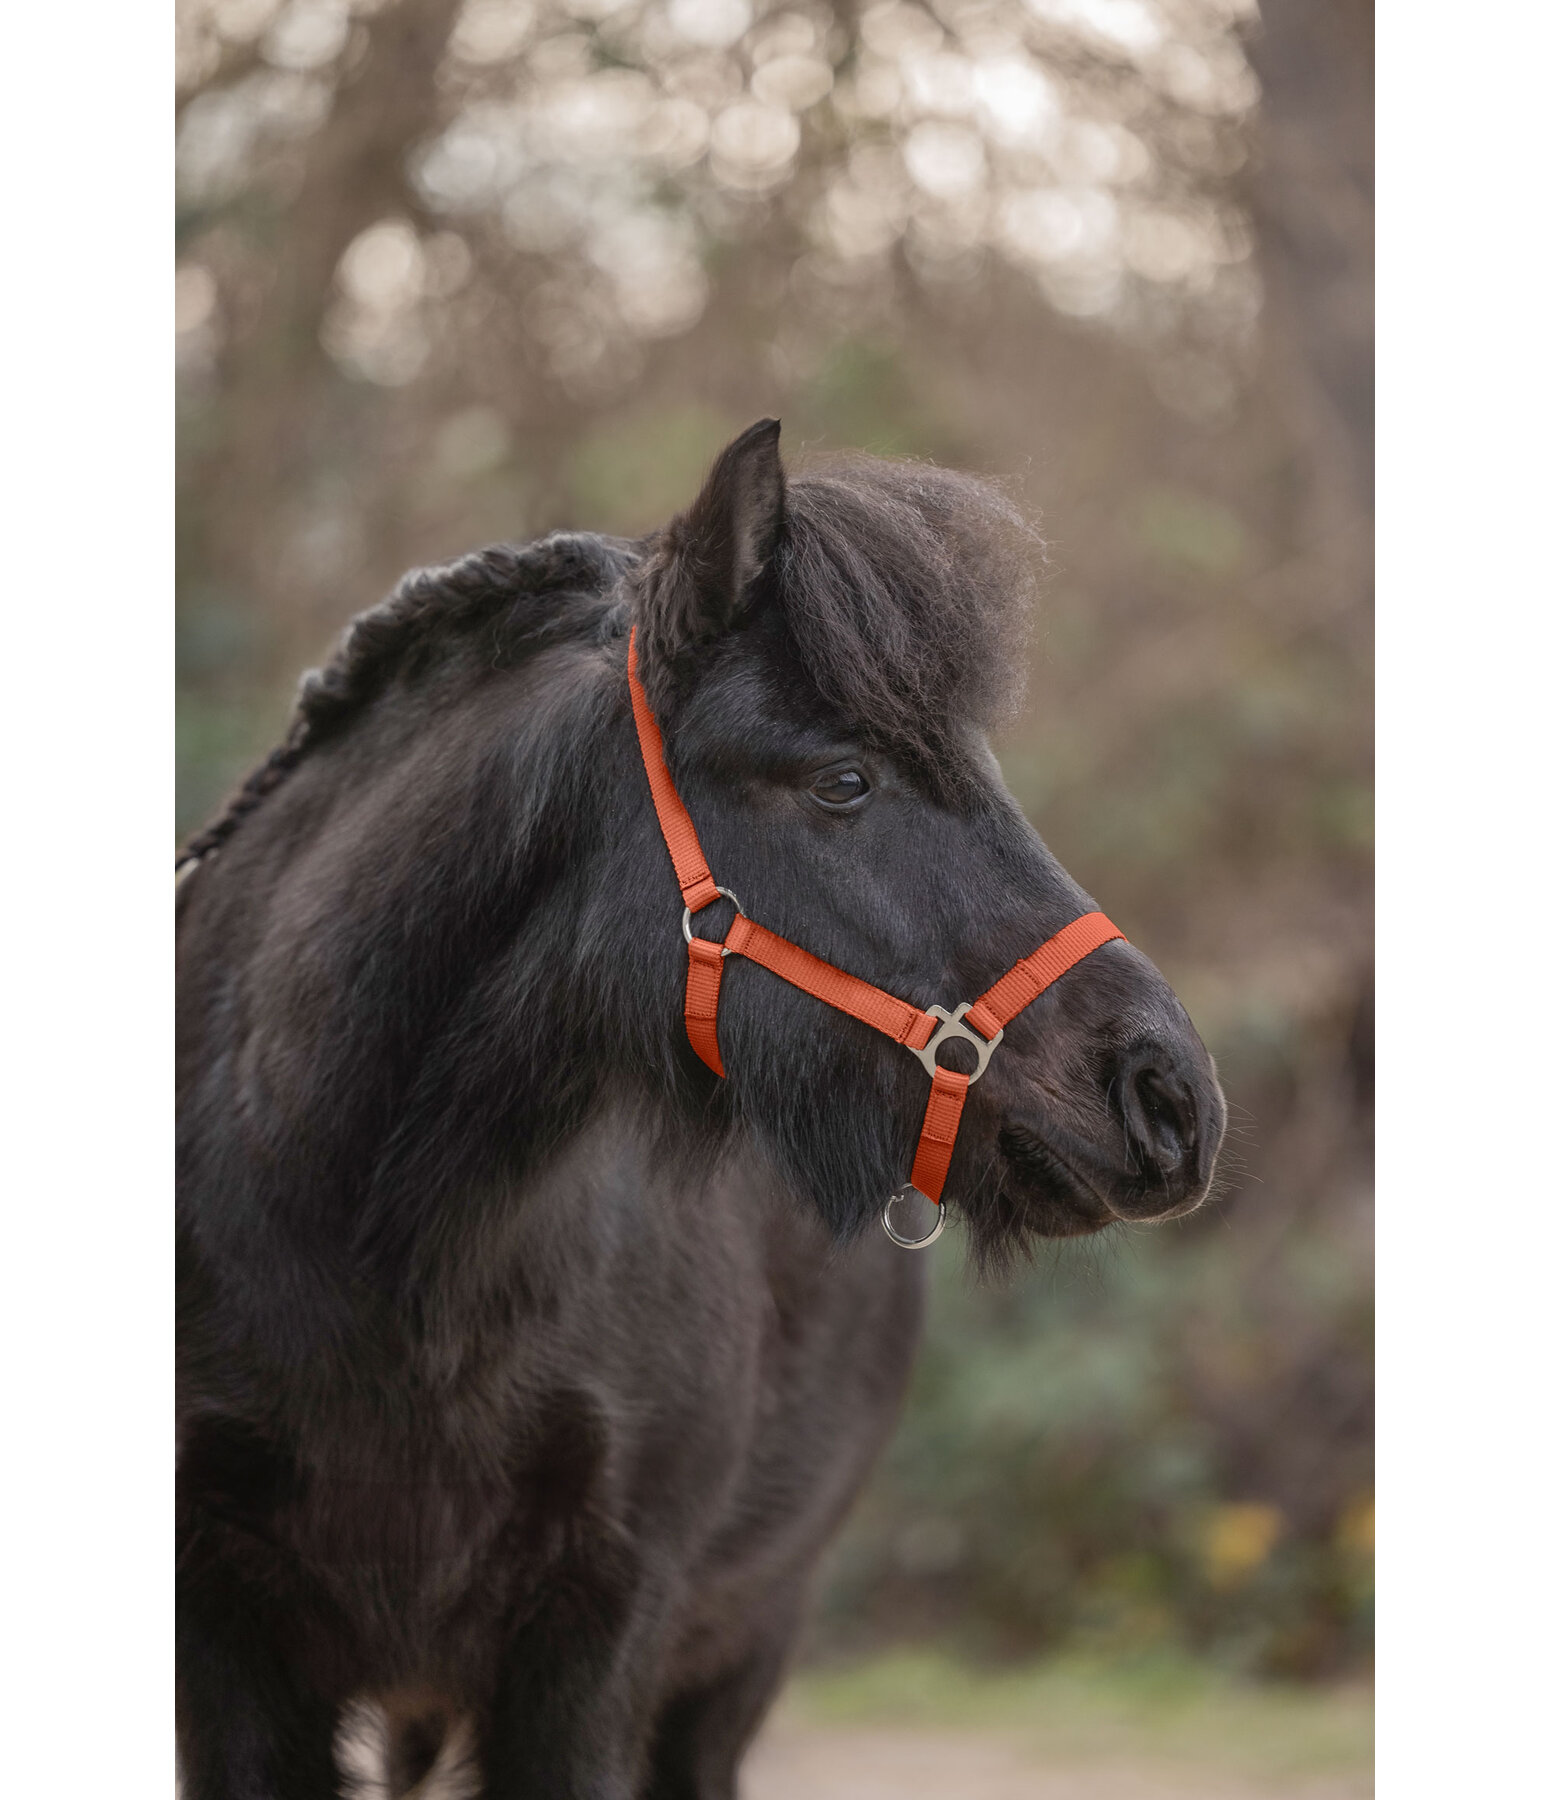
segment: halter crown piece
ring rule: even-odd
[[[909,1189],[890,1196],[882,1220],[889,1237],[903,1248],[922,1248],[939,1237],[944,1221],[941,1197],[969,1087],[982,1075],[1009,1022],[1064,973],[1104,944],[1124,936],[1100,911],[1078,917],[1021,960],[980,997],[949,1012],[940,1006],[920,1009],[820,959],[748,918],[734,894],[714,882],[694,827],[666,765],[662,735],[638,675],[636,633],[632,627],[628,655],[628,677],[634,719],[652,799],[683,898],[682,929],[689,948],[684,1020],[691,1048],[718,1077],[726,1077],[717,1042],[717,1013],[726,957],[741,956],[886,1035],[917,1056],[932,1080],[909,1184],[937,1207],[936,1221],[927,1236],[911,1239],[898,1234],[888,1215]],[[692,917],[719,897],[730,899],[737,913],[722,943],[699,938],[691,929]],[[973,1073],[960,1073],[938,1065],[940,1047],[952,1038],[967,1042],[977,1055]]]

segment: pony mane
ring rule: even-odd
[[[800,658],[819,695],[875,745],[951,788],[962,724],[993,728],[1015,711],[1023,693],[1025,640],[1044,549],[1040,535],[992,482],[925,464],[845,455],[822,461],[792,478],[786,491],[786,531],[777,563],[784,610]],[[618,605],[618,583],[651,544],[562,531],[526,546],[498,545],[404,576],[386,600],[352,620],[328,663],[303,675],[286,737],[176,858],[180,872],[219,848],[309,752],[365,709],[393,680],[423,670],[450,641],[490,631],[492,656],[503,660],[557,634],[592,628],[614,636],[628,624]],[[584,615],[568,603],[584,593],[598,597],[599,608]]]
[[[496,545],[441,565],[409,571],[385,601],[352,619],[328,664],[303,674],[286,738],[244,782],[215,819],[188,842],[176,859],[180,871],[222,846],[245,818],[294,770],[307,753],[363,711],[395,679],[421,670],[449,640],[499,626],[491,653],[502,660],[581,620],[563,603],[585,591],[612,588],[633,555],[630,545],[597,535],[560,532],[526,546]],[[513,600],[549,601],[511,612]]]
[[[1044,566],[1044,545],[1038,533],[994,483],[930,465],[857,456],[827,460],[789,482],[786,499],[786,535],[777,565],[784,609],[803,665],[822,697],[873,743],[919,769],[942,771],[955,765],[959,729],[966,723],[989,729],[1005,722],[1021,703],[1025,681],[1025,651],[1036,578]]]

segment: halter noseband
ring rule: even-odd
[[[725,958],[742,955],[818,999],[879,1030],[917,1056],[932,1079],[909,1183],[939,1209],[933,1229],[919,1240],[899,1236],[888,1214],[907,1189],[891,1196],[884,1210],[884,1230],[903,1248],[919,1248],[935,1241],[943,1226],[942,1195],[969,1086],[982,1075],[1008,1024],[1064,973],[1104,944],[1124,936],[1100,911],[1077,918],[1020,961],[980,997],[949,1012],[939,1006],[920,1009],[820,959],[748,918],[734,894],[714,882],[692,821],[666,766],[662,735],[637,672],[636,631],[632,627],[628,653],[628,677],[633,714],[652,799],[683,898],[683,930],[689,949],[684,1021],[692,1049],[718,1077],[726,1076],[717,1041],[717,1016]],[[692,917],[719,897],[731,899],[737,913],[722,944],[700,938],[691,931]],[[967,1074],[940,1067],[936,1057],[950,1039],[966,1041],[976,1053],[976,1068]]]

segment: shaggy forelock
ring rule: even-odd
[[[782,604],[807,673],[824,700],[876,746],[947,779],[956,767],[963,725],[992,729],[1014,713],[1023,693],[1026,642],[1035,584],[1045,554],[1039,534],[993,483],[927,465],[856,458],[826,462],[792,480],[787,491],[787,528],[780,572]]]

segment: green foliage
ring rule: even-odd
[[[1317,1692],[1284,1684],[1242,1684],[1210,1665],[1175,1655],[1154,1653],[1104,1660],[1070,1654],[1031,1666],[976,1665],[928,1651],[896,1650],[859,1663],[811,1669],[797,1679],[788,1705],[804,1721],[819,1727],[884,1726],[898,1730],[951,1730],[1016,1738],[1045,1765],[1115,1757],[1153,1767],[1170,1764],[1270,1779],[1358,1774],[1371,1768],[1373,1745],[1371,1694],[1355,1684]]]
[[[1362,1363],[1371,1337],[1367,1277],[1336,1232],[1313,1222],[1270,1252],[1260,1232],[1235,1232],[1224,1217],[1060,1245],[1042,1266],[1002,1291],[973,1286],[954,1251],[938,1265],[926,1341],[900,1432],[831,1561],[819,1642],[842,1649],[899,1636],[954,1640],[972,1653],[1006,1655],[1063,1647],[1106,1658],[1185,1649],[1246,1673],[1321,1674],[1362,1660],[1370,1627],[1370,1500],[1363,1419],[1328,1417],[1320,1371],[1330,1359]],[[1301,1346],[1287,1342],[1287,1320],[1295,1320]]]

